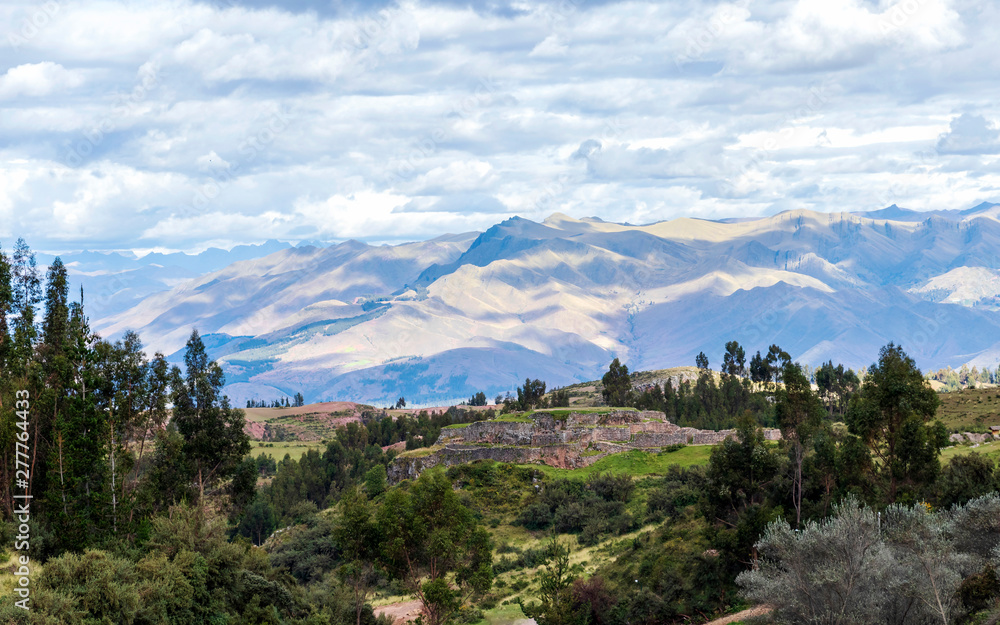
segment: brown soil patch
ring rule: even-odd
[[[733,623],[737,623],[745,619],[753,617],[762,616],[770,613],[773,608],[767,605],[762,606],[758,606],[708,622],[704,625],[728,625]]]
[[[295,416],[301,415],[323,413],[327,414],[335,412],[344,412],[349,411],[360,415],[359,404],[352,402],[323,402],[321,403],[309,404],[299,407],[275,408],[254,408],[244,409],[247,414],[259,418],[269,418]]]
[[[374,614],[377,616],[384,614],[391,616],[395,625],[400,625],[415,620],[421,613],[421,605],[420,601],[416,600],[385,605],[374,609]]]

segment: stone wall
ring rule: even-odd
[[[962,433],[953,433],[949,436],[949,440],[954,443],[959,443],[959,444],[967,442],[976,443],[982,443],[997,440],[989,433],[980,433],[964,432]]]
[[[443,430],[436,444],[444,446],[430,455],[398,457],[388,471],[391,483],[415,477],[422,471],[438,464],[451,465],[487,459],[513,463],[541,463],[562,468],[578,468],[588,466],[609,454],[630,450],[654,450],[676,444],[715,445],[736,434],[734,430],[713,431],[682,427],[667,421],[661,412],[617,410],[605,413],[570,413],[562,420],[544,412],[532,416],[532,422],[486,421],[472,423],[465,427]],[[781,439],[780,430],[766,429],[763,436],[768,440]]]

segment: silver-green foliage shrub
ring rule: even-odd
[[[838,506],[831,517],[820,522],[807,522],[799,532],[794,532],[787,522],[779,520],[769,525],[756,547],[759,553],[756,567],[739,575],[736,580],[750,601],[775,606],[772,617],[776,622],[831,624],[876,623],[881,610],[887,572],[892,566],[892,557],[878,536],[878,522],[874,513],[854,500],[848,500]]]
[[[880,516],[854,499],[848,499],[836,507],[831,517],[819,522],[809,522],[797,533],[782,519],[771,524],[756,545],[758,558],[754,569],[740,574],[736,580],[749,601],[775,606],[771,618],[778,623],[837,625],[861,624],[912,625],[953,622],[965,612],[957,593],[964,579],[990,565],[1000,565],[1000,496],[993,493],[947,511],[933,512],[925,505],[888,507]]]

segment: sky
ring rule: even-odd
[[[8,252],[19,235],[35,249],[56,252],[79,250],[191,251],[273,240],[400,242],[486,228],[515,214],[538,221],[553,213],[641,224],[685,216],[711,219],[768,215],[789,209],[869,211],[893,204],[914,209],[959,209],[998,199],[1000,60],[994,41],[1000,22],[998,3],[963,0],[739,0],[735,2],[620,2],[595,0],[334,2],[246,0],[3,0],[0,7],[0,246]]]

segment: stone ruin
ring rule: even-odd
[[[588,466],[608,455],[631,450],[658,451],[665,447],[680,444],[715,445],[736,434],[734,430],[703,430],[679,426],[666,420],[662,412],[613,410],[600,413],[585,413],[571,412],[563,420],[543,411],[530,415],[530,422],[492,421],[475,422],[461,428],[445,429],[433,447],[396,458],[388,470],[391,483],[416,477],[422,471],[440,464],[447,466],[488,459],[500,462],[542,464],[562,468],[580,468]],[[766,440],[780,440],[780,430],[764,429]]]

